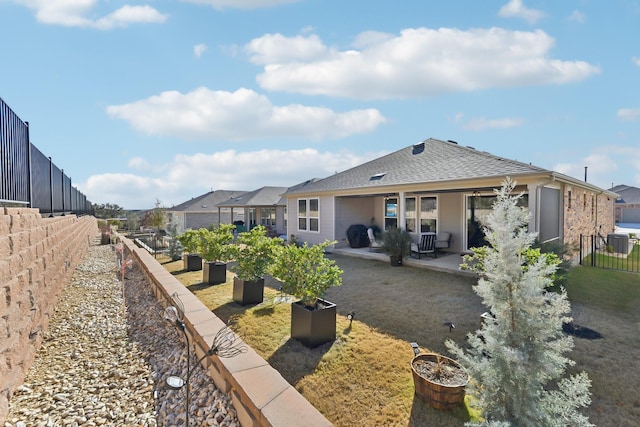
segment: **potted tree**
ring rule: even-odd
[[[383,249],[390,257],[390,262],[392,266],[401,266],[403,263],[403,259],[408,256],[410,252],[411,236],[405,229],[395,227],[391,227],[383,232],[382,239],[382,245]]]
[[[177,237],[178,240],[182,246],[183,250],[183,269],[187,271],[197,271],[202,269],[202,258],[198,253],[200,242],[200,236],[197,230],[188,229]]]
[[[281,247],[276,256],[270,270],[272,276],[283,283],[283,290],[300,300],[291,304],[291,337],[298,340],[308,347],[313,348],[335,339],[336,331],[336,305],[321,298],[328,289],[333,286],[338,286],[342,284],[342,270],[331,260],[325,257],[325,248],[338,242],[329,240],[311,247],[306,242],[303,246],[289,245]]]
[[[226,264],[233,255],[232,243],[234,238],[233,234],[234,226],[231,224],[222,224],[210,229],[201,228],[198,232],[200,239],[200,247],[199,252],[205,262],[203,264],[203,282],[209,284],[217,284],[226,282]]]
[[[262,303],[264,294],[264,276],[273,261],[277,248],[283,245],[282,239],[268,237],[264,226],[259,225],[248,231],[239,233],[234,252],[236,263],[232,269],[236,275],[234,278],[233,289],[233,300],[241,305]]]

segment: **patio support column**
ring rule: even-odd
[[[531,213],[529,221],[528,228],[530,232],[539,232],[539,226],[540,210],[541,208],[539,202],[540,185],[534,184],[528,184],[527,188],[528,192],[528,208],[530,213]]]
[[[404,229],[406,228],[406,209],[405,196],[405,192],[399,192],[398,199],[398,227]]]

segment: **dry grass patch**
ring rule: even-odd
[[[467,331],[477,328],[482,307],[471,288],[473,279],[409,267],[391,268],[388,263],[331,255],[345,272],[342,286],[330,289],[326,298],[338,304],[337,341],[310,350],[290,337],[290,303],[274,303],[274,299],[280,295],[278,282],[267,277],[264,303],[254,306],[242,307],[232,301],[232,273],[228,274],[228,282],[218,285],[202,285],[202,272],[183,272],[181,260],[164,265],[219,317],[225,321],[233,315],[238,319],[238,332],[250,346],[276,369],[336,426],[359,425],[407,426],[416,425],[460,426],[470,417],[465,406],[450,412],[436,411],[415,397],[410,364],[413,354],[408,342],[417,341],[424,350],[446,351],[443,343],[446,338],[463,339]],[[355,320],[350,324],[346,317],[349,311],[355,311]],[[450,332],[444,321],[453,321],[457,327]]]
[[[602,339],[590,340],[575,338],[575,347],[570,356],[576,363],[573,371],[586,371],[592,381],[592,394],[593,402],[586,412],[589,416],[592,423],[603,426],[608,425],[636,427],[640,418],[640,398],[637,391],[640,387],[640,363],[637,358],[640,353],[640,275],[588,267],[575,267],[570,272],[567,288],[574,319],[577,324],[593,329],[603,335]]]
[[[227,284],[202,286],[202,272],[182,272],[182,262],[164,264],[217,315],[224,320],[237,315],[240,335],[336,426],[358,425],[413,426],[460,426],[470,417],[465,406],[449,413],[432,409],[416,398],[409,364],[413,354],[408,343],[415,340],[423,349],[448,354],[444,342],[448,337],[465,346],[467,333],[479,327],[480,315],[485,309],[472,289],[475,279],[406,266],[395,268],[384,262],[337,255],[330,255],[344,271],[343,286],[329,289],[326,298],[338,304],[337,340],[314,349],[308,349],[290,337],[290,304],[272,302],[279,294],[278,283],[268,278],[264,303],[243,308],[232,301],[232,273],[228,274]],[[605,338],[596,340],[575,339],[575,349],[569,356],[577,362],[572,371],[586,371],[592,380],[593,404],[585,411],[595,425],[635,426],[640,418],[640,399],[636,391],[640,386],[640,366],[637,360],[640,349],[640,279],[637,274],[621,273],[585,267],[571,269],[568,281],[568,292],[576,323],[600,332]],[[355,319],[350,328],[346,315],[355,311]],[[452,321],[457,327],[450,332],[443,322]]]

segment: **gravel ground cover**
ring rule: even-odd
[[[25,381],[13,395],[5,427],[56,426],[161,426],[185,425],[185,389],[173,390],[166,386],[165,380],[170,375],[186,376],[186,349],[183,336],[177,329],[162,319],[160,306],[151,293],[148,284],[135,265],[127,271],[124,288],[120,280],[115,252],[111,246],[92,246],[60,298],[32,367],[26,374]],[[219,391],[192,356],[191,392],[189,418],[189,426],[239,426],[230,398]]]

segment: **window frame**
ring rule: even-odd
[[[297,230],[300,231],[312,233],[320,233],[320,199],[317,197],[311,197],[309,198],[303,198],[297,199]],[[316,205],[315,211],[312,210],[312,202],[315,201]],[[304,205],[304,212],[301,212],[301,206]],[[304,227],[300,226],[304,223]],[[315,228],[313,226],[315,222]]]

